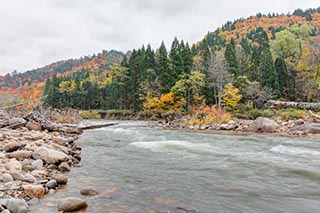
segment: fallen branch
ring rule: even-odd
[[[267,102],[267,106],[269,106],[271,108],[286,108],[286,107],[298,109],[309,110],[320,111],[320,103],[316,103],[300,102],[290,102],[280,101],[270,100]]]
[[[108,124],[104,124],[92,125],[83,127],[79,127],[80,130],[84,130],[93,129],[101,128],[110,126],[117,125],[117,123],[106,123]]]
[[[309,112],[311,115],[312,116],[318,118],[320,118],[320,116],[316,114],[314,114],[310,109]]]

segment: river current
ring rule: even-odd
[[[166,130],[149,128],[146,122],[128,121],[120,121],[118,125],[99,129],[85,131],[76,143],[82,147],[82,160],[79,167],[75,167],[68,173],[69,183],[55,194],[48,195],[38,203],[31,206],[32,212],[57,212],[56,204],[58,199],[70,196],[80,197],[86,200],[89,206],[84,212],[90,213],[119,212],[144,212],[148,213],[163,212],[177,213],[188,212],[218,213],[239,212],[266,212],[315,213],[320,211],[320,138],[313,137],[285,137],[270,135],[254,135],[201,132],[193,132],[178,130]],[[99,191],[98,195],[90,197],[80,196],[80,189],[92,188]]]

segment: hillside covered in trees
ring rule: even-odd
[[[127,55],[114,51],[104,52],[95,56],[78,60],[71,60],[54,64],[42,69],[30,71],[25,74],[18,74],[14,73],[0,78],[1,95],[21,92],[21,100],[38,97],[41,92],[45,96],[44,105],[58,108],[71,107],[81,109],[110,109],[139,111],[143,110],[151,115],[157,115],[170,111],[190,112],[196,108],[213,105],[235,111],[241,108],[262,108],[268,99],[316,102],[320,101],[320,8],[305,10],[298,9],[291,14],[284,15],[272,14],[264,15],[260,14],[244,19],[240,19],[227,23],[213,32],[209,32],[202,40],[191,46],[186,42],[175,38],[169,48],[163,42],[156,49],[148,45],[133,50]],[[46,83],[42,82],[47,78]]]
[[[46,80],[51,79],[54,75],[55,77],[72,76],[80,76],[86,73],[98,73],[107,72],[112,64],[118,64],[123,60],[124,53],[115,50],[107,51],[104,50],[96,55],[82,57],[79,59],[72,59],[56,62],[41,68],[30,70],[23,73],[18,73],[15,71],[4,76],[0,76],[0,102],[2,106],[10,105],[28,101],[40,98],[42,95]]]

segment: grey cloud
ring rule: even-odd
[[[250,16],[260,11],[265,13],[270,12],[287,12],[299,7],[304,8],[319,6],[319,0],[304,1],[300,0],[274,0],[264,1],[244,0],[240,1],[224,0],[171,0],[80,0],[12,0],[0,2],[0,26],[2,30],[0,36],[0,75],[16,69],[20,72],[45,65],[58,60],[78,57],[99,52],[103,49],[117,49],[123,51],[138,47],[149,42],[156,48],[163,39],[168,47],[175,36],[193,43],[201,39],[208,31],[212,31],[229,20]]]

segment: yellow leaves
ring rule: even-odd
[[[151,97],[151,95],[149,94],[147,95],[147,99],[143,105],[145,111],[150,113],[153,114],[161,114],[170,111],[179,111],[180,104],[179,101],[174,96],[173,92],[170,92],[166,94],[162,94],[159,98],[157,97]]]
[[[67,93],[75,91],[76,86],[74,81],[73,80],[71,81],[62,81],[59,85],[59,92],[64,93],[62,92],[67,92]]]
[[[234,87],[232,83],[228,83],[225,87],[225,90],[223,94],[222,95],[222,102],[224,106],[234,108],[237,106],[243,95],[239,94],[239,89],[235,87]]]

